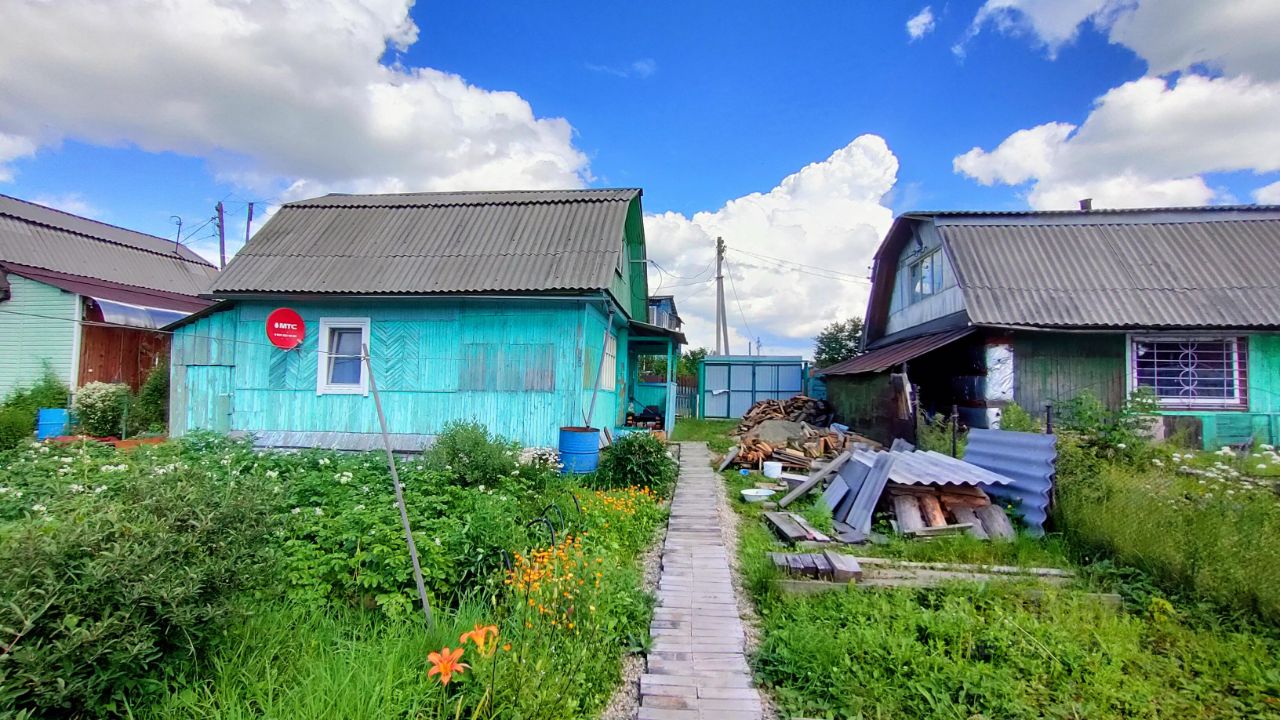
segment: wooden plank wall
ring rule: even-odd
[[[125,383],[136,391],[152,369],[164,361],[170,346],[169,336],[151,331],[134,328],[83,325],[82,330],[78,386],[93,382]]]

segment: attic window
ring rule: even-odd
[[[910,302],[914,303],[936,294],[942,290],[943,282],[943,265],[941,251],[934,249],[909,264]]]
[[[1147,387],[1153,390],[1161,407],[1169,409],[1246,409],[1248,405],[1247,392],[1247,342],[1246,338],[1205,336],[1172,337],[1132,337],[1132,367],[1131,388]]]

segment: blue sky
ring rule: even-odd
[[[277,2],[245,7],[220,0],[185,0],[164,10],[140,4],[136,22],[117,12],[97,16],[69,0],[55,8],[21,1],[0,38],[0,71],[25,78],[0,91],[0,191],[170,238],[175,214],[192,230],[224,199],[233,249],[242,235],[246,200],[271,203],[332,191],[595,185],[643,187],[649,226],[654,285],[677,286],[696,344],[709,341],[704,270],[711,235],[733,232],[741,310],[733,339],[763,336],[767,350],[804,352],[815,326],[861,311],[866,264],[891,215],[910,209],[1063,207],[1088,194],[1101,206],[1250,202],[1280,196],[1276,139],[1254,117],[1280,97],[1270,39],[1255,27],[1278,3],[1232,0],[1218,16],[1194,3],[1123,0],[777,3],[418,2],[406,11],[404,0],[341,0],[304,19]],[[773,269],[759,254],[795,261],[775,282],[759,278]],[[909,37],[906,22],[927,8],[932,21],[920,38]],[[1198,149],[1184,139],[1208,132],[1231,146]],[[38,40],[55,29],[65,40],[63,53],[45,52]],[[208,254],[210,226],[188,237]],[[815,284],[815,291],[785,300],[797,283]],[[817,303],[824,309],[799,324],[794,315]],[[814,163],[819,165],[796,176],[800,191],[779,184]],[[1244,24],[1224,38],[1227,14]],[[803,268],[835,270],[838,278],[821,278]]]

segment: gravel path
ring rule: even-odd
[[[646,662],[644,656],[636,653],[626,655],[623,659],[622,681],[610,699],[600,716],[601,720],[635,720],[639,710],[639,679],[646,671]],[[649,594],[656,591],[661,570],[661,556],[667,530],[663,527],[657,531],[654,541],[641,557],[640,562],[643,572],[642,589]]]

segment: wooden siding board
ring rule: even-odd
[[[1041,416],[1047,403],[1057,404],[1071,399],[1086,391],[1091,392],[1110,408],[1118,409],[1125,399],[1126,355],[1126,336],[1118,334],[1017,333],[1012,338],[1015,379],[1015,402],[1034,415]]]
[[[32,384],[42,376],[46,363],[58,377],[69,385],[73,385],[73,357],[79,308],[76,296],[49,285],[11,274],[6,277],[11,287],[11,298],[0,304],[0,334],[4,344],[0,349],[0,398],[15,388]]]
[[[559,426],[579,423],[583,373],[581,351],[583,319],[595,313],[603,330],[603,315],[578,303],[546,301],[406,301],[313,301],[289,303],[307,322],[306,342],[298,349],[286,352],[266,344],[264,320],[276,303],[245,301],[238,304],[234,318],[214,320],[225,313],[212,315],[182,328],[180,334],[191,335],[182,352],[186,370],[221,359],[219,345],[233,347],[234,370],[230,373],[233,401],[229,429],[248,431],[370,433],[378,430],[371,397],[356,395],[315,395],[319,320],[323,317],[370,317],[370,345],[390,431],[433,436],[450,420],[480,419],[497,432],[529,444],[554,445]],[[465,348],[483,347],[494,354],[469,386],[459,382],[469,372]],[[610,418],[617,413],[616,400],[603,393],[597,402],[597,418]],[[202,347],[194,341],[202,335],[219,332],[228,327],[237,344],[212,340]],[[185,400],[187,405],[210,401],[206,389],[196,389]],[[190,427],[175,425],[177,433],[189,431],[201,422],[188,410]],[[504,390],[529,386],[538,390]],[[206,381],[187,373],[192,382]]]

